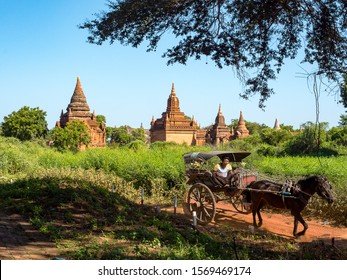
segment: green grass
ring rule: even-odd
[[[0,137],[0,207],[5,211],[22,214],[43,233],[49,236],[69,259],[253,259],[316,259],[325,254],[324,248],[315,247],[309,255],[307,247],[270,234],[254,235],[227,227],[220,227],[207,232],[193,230],[187,217],[179,215],[157,214],[151,205],[172,203],[173,197],[178,197],[181,203],[186,192],[185,177],[185,169],[182,159],[184,153],[201,150],[208,151],[210,147],[191,147],[166,143],[156,143],[150,147],[134,148],[113,148],[91,149],[77,153],[67,152],[62,153],[33,142],[22,143],[16,139]],[[333,183],[336,200],[331,206],[314,197],[305,210],[305,214],[347,227],[347,174],[344,168],[347,163],[347,156],[331,157],[260,157],[255,153],[246,159],[246,167],[256,171],[260,174],[259,178],[265,177],[283,181],[287,178],[297,179],[312,174],[323,174]],[[146,206],[140,206],[142,188],[146,189],[145,196]],[[333,251],[329,258],[339,258],[338,253]],[[110,192],[113,185],[115,192]]]
[[[138,194],[133,192],[134,188],[128,183],[119,178],[118,185],[115,192],[111,192],[107,181],[108,175],[99,171],[71,170],[64,175],[53,169],[44,173],[16,181],[11,184],[7,183],[0,185],[0,207],[8,212],[20,213],[29,220],[39,230],[50,237],[58,246],[63,256],[68,259],[294,259],[303,258],[302,245],[274,235],[265,233],[255,234],[225,226],[210,225],[208,230],[202,228],[197,230],[192,227],[189,217],[177,214],[170,214],[164,211],[157,214],[154,210],[152,197],[147,197],[144,205],[140,205]],[[340,258],[338,251],[331,251],[328,258]],[[309,259],[321,258],[321,252],[310,254]]]

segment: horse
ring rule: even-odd
[[[305,208],[308,203],[310,198],[316,193],[321,197],[331,203],[334,201],[330,183],[323,177],[316,175],[300,180],[299,180],[293,188],[293,195],[286,195],[282,193],[283,185],[266,180],[255,181],[250,184],[243,192],[246,201],[252,203],[253,226],[257,227],[261,227],[262,223],[262,219],[260,211],[263,206],[268,205],[282,209],[289,209],[294,217],[294,224],[293,235],[297,237],[304,234],[309,227],[302,217],[300,213]],[[304,228],[301,232],[297,233],[298,221],[302,224]],[[256,213],[259,221],[258,225],[256,221]]]

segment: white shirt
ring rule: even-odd
[[[217,164],[216,166],[215,164],[214,171],[217,171],[221,177],[227,177],[229,171],[233,169],[232,168],[230,164],[227,164],[225,168],[222,168],[220,164]]]

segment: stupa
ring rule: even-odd
[[[281,129],[278,121],[278,118],[276,118],[274,126],[275,131],[276,130],[280,130]]]
[[[208,134],[208,138],[211,143],[211,144],[216,145],[223,143],[225,143],[229,141],[231,136],[230,128],[226,125],[225,120],[225,118],[222,112],[221,104],[220,103],[219,108],[217,115],[215,119],[215,122],[211,129],[209,130]]]
[[[70,102],[67,107],[67,111],[65,114],[62,109],[60,117],[60,121],[56,121],[56,126],[63,128],[70,122],[77,120],[82,122],[86,124],[88,131],[91,136],[91,140],[90,147],[102,147],[106,145],[106,128],[104,123],[99,124],[96,120],[96,115],[95,111],[91,112],[84,93],[82,87],[79,76],[77,78],[75,89],[71,98]]]
[[[246,126],[246,124],[243,117],[242,111],[240,111],[240,115],[237,128],[235,130],[233,136],[234,139],[245,138],[249,136],[249,132]]]

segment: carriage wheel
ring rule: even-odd
[[[240,213],[247,214],[251,212],[251,208],[247,208],[247,210],[244,206],[243,201],[244,198],[243,195],[235,195],[237,196],[232,196],[230,199],[231,203],[236,210]]]
[[[189,189],[188,194],[187,200],[189,212],[191,213],[196,210],[197,221],[201,224],[206,224],[210,222],[214,219],[216,212],[216,203],[214,195],[210,189],[205,185],[201,183],[196,183]]]

